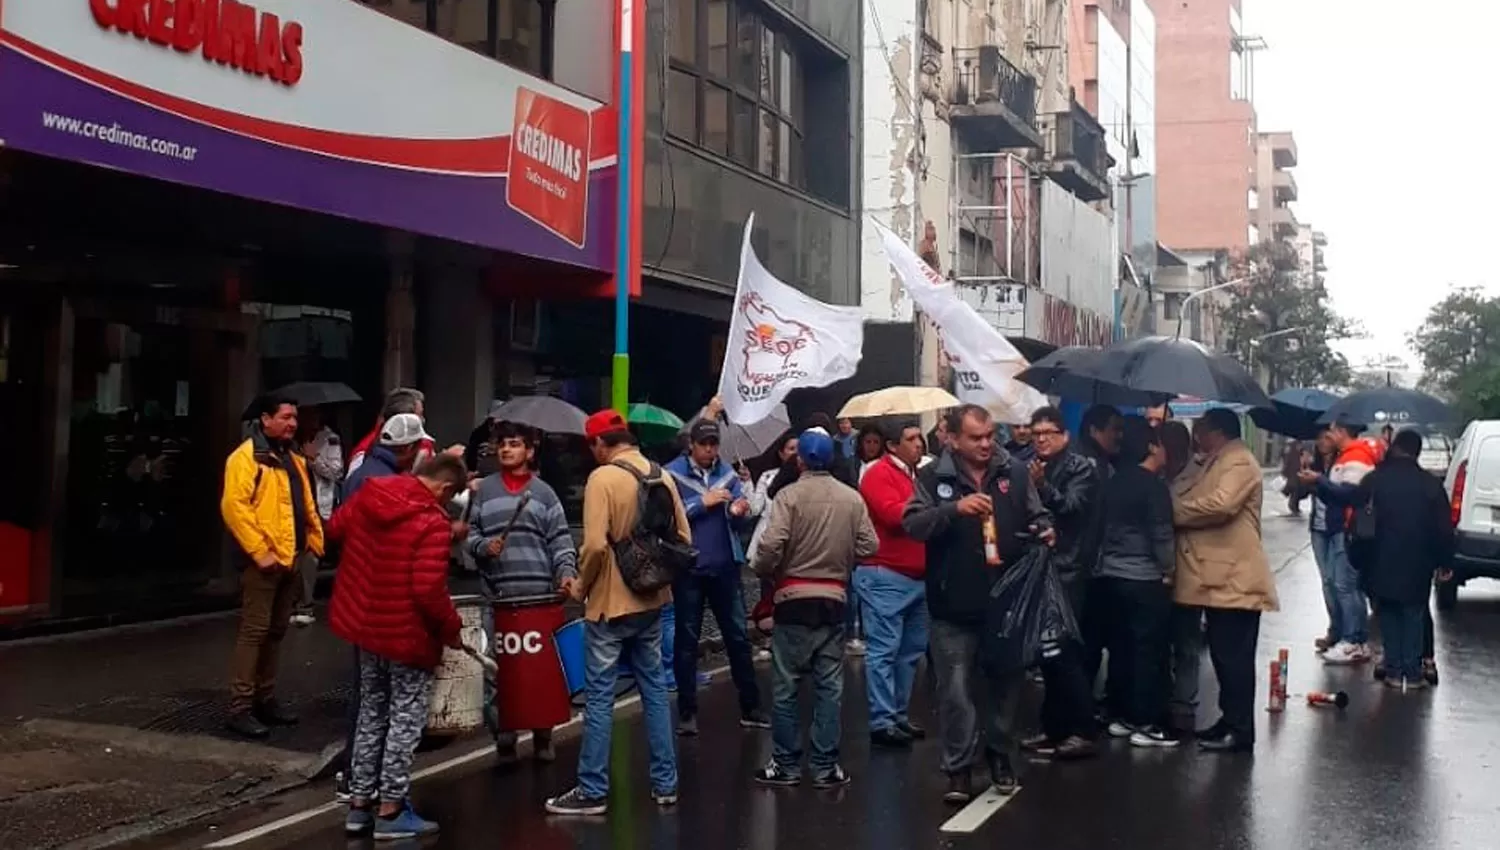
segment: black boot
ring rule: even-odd
[[[237,712],[230,715],[225,724],[226,729],[238,736],[249,739],[260,740],[267,738],[270,731],[268,727],[257,719],[251,712]]]
[[[296,726],[299,721],[297,716],[283,707],[274,699],[267,699],[257,704],[253,711],[255,718],[267,726],[274,727]]]

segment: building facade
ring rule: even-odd
[[[864,24],[863,151],[863,207],[868,215],[861,246],[861,303],[871,321],[913,322],[913,308],[887,263],[873,222],[879,222],[905,238],[959,288],[962,298],[1033,357],[1058,345],[1107,342],[1113,336],[1115,259],[1118,249],[1111,209],[1110,159],[1103,126],[1069,84],[1069,5],[1061,0],[1008,0],[982,7],[959,0],[875,0],[868,5]],[[938,349],[929,331],[921,334],[920,374],[928,382],[939,379]]]
[[[1298,161],[1297,145],[1291,132],[1261,132],[1256,134],[1256,166],[1251,208],[1258,241],[1281,241],[1290,243],[1296,241],[1300,228],[1292,206],[1298,197],[1298,188],[1293,171]]]

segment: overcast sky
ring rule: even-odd
[[[1478,285],[1500,294],[1500,218],[1495,197],[1500,181],[1500,126],[1495,105],[1500,70],[1494,50],[1500,27],[1500,4],[1491,0],[1242,0],[1245,32],[1265,37],[1270,48],[1256,56],[1255,99],[1261,130],[1293,130],[1299,149],[1297,217],[1328,234],[1327,280],[1336,310],[1365,324],[1371,338],[1338,345],[1356,366],[1369,356],[1410,355],[1404,340],[1451,285]]]

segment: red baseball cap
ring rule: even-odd
[[[585,424],[585,437],[589,440],[593,440],[610,433],[628,431],[628,425],[625,419],[618,411],[611,409],[606,409],[597,412],[588,417]]]

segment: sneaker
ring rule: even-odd
[[[653,791],[651,796],[654,803],[660,807],[671,807],[676,805],[679,800],[679,795],[677,790],[672,790],[668,791]]]
[[[772,725],[770,717],[763,711],[758,709],[754,709],[742,715],[738,725],[745,729],[759,729],[766,730],[770,729]]]
[[[360,835],[372,829],[375,822],[373,805],[362,808],[356,808],[351,806],[347,812],[344,828],[346,835]]]
[[[841,767],[836,764],[833,768],[815,777],[812,784],[815,789],[829,789],[841,787],[847,785],[851,782],[851,777]]]
[[[1107,728],[1107,734],[1112,738],[1120,739],[1129,737],[1136,732],[1135,728],[1119,720],[1115,720],[1110,722]]]
[[[755,772],[753,776],[754,781],[763,785],[778,787],[793,787],[800,784],[800,777],[777,765],[773,759],[764,767]]]
[[[1435,659],[1429,658],[1422,661],[1422,679],[1432,686],[1439,685],[1439,674]]]
[[[698,722],[696,716],[679,719],[676,731],[678,736],[685,737],[697,737],[699,733]]]
[[[1045,733],[1039,733],[1021,740],[1020,745],[1023,751],[1047,755],[1051,755],[1056,749],[1056,743]]]
[[[847,641],[845,645],[846,653],[851,656],[864,656],[867,651],[867,646],[866,642],[858,638],[854,638]]]
[[[1430,685],[1424,678],[1408,679],[1388,675],[1383,682],[1386,687],[1396,690],[1412,691],[1429,689]]]
[[[994,771],[992,777],[992,788],[999,794],[1006,797],[1014,795],[1019,789],[1019,780],[1011,770],[1003,768]]]
[[[519,755],[516,741],[513,736],[508,736],[508,740],[495,741],[495,762],[497,767],[511,767],[519,763]]]
[[[953,805],[964,805],[972,801],[974,797],[974,791],[972,775],[967,771],[949,775],[948,779],[947,788],[943,796],[943,802]]]
[[[335,798],[336,802],[346,804],[352,801],[352,794],[350,791],[344,771],[340,771],[335,774]]]
[[[753,661],[757,663],[766,662],[771,660],[772,654],[770,650],[763,648],[757,648],[753,654]]]
[[[1360,663],[1369,659],[1368,650],[1361,645],[1345,641],[1341,641],[1326,652],[1323,657],[1324,663],[1328,665],[1350,665]]]
[[[439,830],[438,824],[418,816],[407,802],[397,814],[391,817],[379,817],[375,819],[373,836],[376,841],[408,839],[436,834]]]
[[[290,624],[300,627],[306,627],[310,626],[316,622],[315,616],[310,614],[294,614],[290,619]]]
[[[533,741],[533,758],[537,761],[546,764],[556,761],[556,749],[551,735],[543,736],[534,734]]]
[[[1180,742],[1176,737],[1157,726],[1148,726],[1140,728],[1129,737],[1129,743],[1134,746],[1144,748],[1173,748],[1179,746]]]
[[[580,787],[575,787],[563,794],[546,800],[544,806],[547,813],[562,816],[598,816],[606,814],[608,809],[607,799],[602,798],[594,798],[586,796]]]
[[[1080,760],[1095,757],[1098,753],[1097,747],[1093,741],[1083,737],[1075,735],[1066,739],[1054,748],[1053,756],[1060,760]]]

